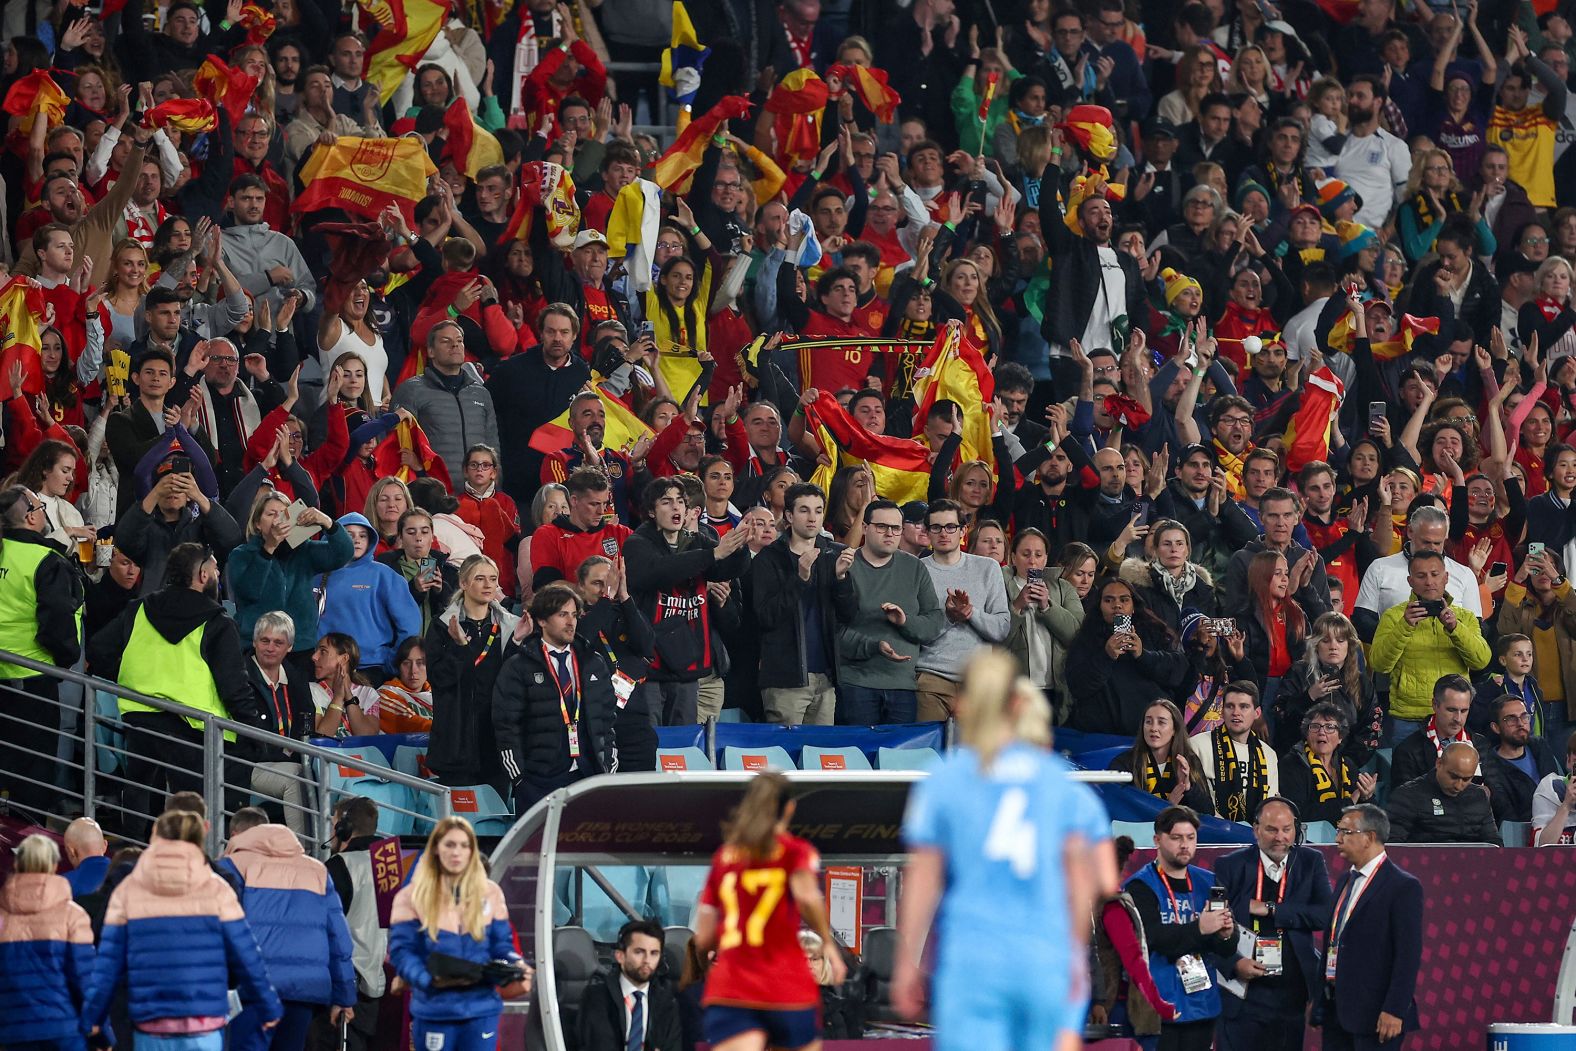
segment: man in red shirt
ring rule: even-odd
[[[606,93],[607,72],[593,49],[578,37],[571,19],[562,19],[562,37],[558,46],[547,52],[524,79],[521,92],[521,104],[531,131],[551,139],[557,134],[557,110],[563,99],[571,94],[583,97],[594,110]]]
[[[569,422],[573,438],[570,445],[544,457],[541,473],[542,484],[564,483],[567,478],[583,466],[599,467],[611,482],[614,508],[618,519],[627,523],[632,520],[628,491],[634,483],[634,468],[630,458],[618,450],[603,448],[606,412],[600,396],[591,391],[582,391],[572,399],[569,409]]]
[[[569,512],[548,525],[540,527],[532,534],[531,559],[533,588],[538,589],[555,580],[576,581],[578,568],[585,559],[594,555],[613,557],[619,553],[632,531],[626,526],[604,517],[612,501],[611,484],[606,473],[596,467],[582,467],[572,473],[564,483],[568,494]]]
[[[815,286],[822,310],[809,309],[807,321],[799,330],[806,339],[837,337],[849,339],[870,339],[878,333],[860,322],[855,313],[859,301],[858,278],[847,267],[835,267],[822,273]],[[858,348],[834,348],[800,351],[800,375],[802,388],[813,387],[834,392],[847,388],[857,389],[865,385],[873,357],[870,351]]]
[[[601,163],[602,188],[589,197],[582,209],[582,226],[606,233],[608,220],[620,191],[638,177],[641,166],[640,154],[633,146],[621,141],[608,144]]]
[[[879,334],[884,326],[889,310],[889,302],[877,295],[876,280],[883,261],[881,251],[874,244],[864,241],[857,241],[843,248],[841,255],[843,266],[856,277],[857,299],[852,321],[872,334]]]
[[[244,174],[253,174],[262,179],[267,190],[268,198],[263,218],[273,231],[287,233],[291,195],[287,182],[267,159],[271,132],[270,122],[254,113],[241,118],[236,126],[234,168],[231,181]]]

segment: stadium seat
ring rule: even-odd
[[[742,709],[736,708],[725,708],[720,711],[716,718],[716,722],[721,723],[740,723],[745,722]]]
[[[687,926],[667,926],[664,931],[664,940],[663,959],[670,978],[675,988],[683,973],[686,945],[693,936],[693,931]]]
[[[898,1018],[891,1004],[891,988],[897,949],[897,933],[895,927],[879,926],[865,932],[863,961],[866,973],[866,1018],[872,1021],[890,1021]]]
[[[877,760],[877,768],[885,770],[927,770],[940,761],[940,754],[933,748],[894,748],[882,746],[878,749]]]
[[[705,770],[715,770],[714,764],[701,749],[694,747],[683,747],[681,748],[659,748],[657,752],[658,760],[658,769],[675,772]]]
[[[426,766],[426,757],[428,749],[426,745],[400,744],[393,749],[392,769],[411,776],[429,780],[432,776]]]
[[[1113,837],[1125,835],[1131,838],[1136,848],[1141,849],[1153,848],[1154,842],[1154,830],[1152,822],[1132,821],[1111,821]]]
[[[797,768],[786,750],[779,746],[749,747],[734,746],[723,749],[723,770],[755,770],[768,769],[784,771],[791,771]]]
[[[1304,827],[1306,843],[1323,845],[1334,844],[1336,840],[1334,827],[1330,822],[1324,821],[1308,822]]]
[[[858,747],[821,747],[806,744],[801,751],[801,768],[807,771],[872,770],[868,757]]]
[[[378,830],[382,835],[398,835],[412,832],[414,821],[410,815],[386,809],[391,806],[410,811],[416,810],[416,800],[405,786],[390,782],[372,773],[367,773],[339,762],[328,762],[327,777],[330,809],[346,796],[362,796],[380,804]],[[390,768],[386,758],[378,748],[360,748],[343,753],[345,758],[358,760],[367,767]]]
[[[1499,826],[1502,840],[1505,847],[1526,847],[1531,845],[1531,826],[1529,822],[1503,821]]]
[[[577,1033],[578,1010],[586,988],[600,965],[594,940],[585,928],[577,926],[563,926],[555,929],[552,941],[556,992],[564,1033]]]
[[[511,802],[503,799],[493,787],[483,784],[451,788],[451,809],[454,814],[470,821],[478,836],[502,836],[513,826],[514,818]]]

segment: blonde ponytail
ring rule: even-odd
[[[1005,650],[985,650],[972,659],[965,670],[962,695],[958,713],[962,742],[978,754],[982,769],[988,769],[999,752],[1010,743],[1019,742],[1049,747],[1051,743],[1051,708],[1042,691],[1018,672],[1016,661]]]

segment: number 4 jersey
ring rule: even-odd
[[[700,903],[718,910],[718,952],[706,982],[703,1003],[782,1010],[804,1009],[821,1005],[820,993],[798,939],[799,915],[788,883],[798,871],[816,872],[819,867],[819,853],[806,841],[787,834],[778,835],[773,857],[764,861],[754,860],[737,848],[724,846],[715,853]]]

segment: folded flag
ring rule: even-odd
[[[978,119],[983,123],[987,121],[989,115],[989,111],[994,100],[1000,76],[999,72],[992,72],[987,75],[986,82],[978,113]]]
[[[241,115],[245,113],[259,82],[258,78],[228,64],[217,56],[209,56],[193,77],[192,86],[197,95],[230,114],[232,124],[238,123]]]
[[[60,123],[70,100],[49,74],[48,70],[38,69],[17,80],[9,89],[0,108],[7,114],[19,117],[18,130],[25,136],[30,134],[35,117],[42,114],[48,127]]]
[[[379,444],[374,450],[374,463],[379,477],[393,477],[405,483],[412,481],[417,475],[404,463],[403,452],[410,451],[427,476],[441,480],[446,488],[452,488],[451,478],[443,460],[435,453],[419,423],[403,419]]]
[[[586,388],[595,392],[603,404],[605,416],[602,448],[626,452],[642,438],[654,437],[653,431],[619,399],[605,392],[600,385],[588,384]],[[536,428],[529,440],[529,447],[545,455],[558,454],[575,443],[569,420],[569,408],[567,404],[563,412],[552,420]]]
[[[446,157],[454,162],[456,168],[472,181],[482,169],[504,163],[503,152],[497,138],[476,122],[464,97],[458,95],[445,111],[444,124],[448,132],[445,150]]]
[[[800,210],[795,208],[789,215],[789,229],[790,239],[803,231],[804,237],[797,251],[789,249],[787,262],[799,267],[812,267],[820,263],[823,257],[823,251],[818,238],[814,231],[812,219]]]
[[[297,215],[328,208],[338,208],[356,216],[376,221],[386,206],[395,205],[410,224],[414,222],[414,206],[426,196],[427,181],[438,172],[420,138],[378,139],[342,136],[331,146],[317,146],[299,173],[304,187],[291,207]]]
[[[671,99],[685,106],[692,104],[700,83],[700,74],[711,49],[700,44],[685,5],[677,0],[672,4],[672,30],[669,48],[662,53],[659,83],[668,88]]]
[[[839,404],[831,392],[819,391],[817,400],[805,409],[807,428],[816,435],[828,457],[836,465],[845,466],[851,463],[866,463],[874,476],[877,496],[899,502],[926,499],[931,468],[930,452],[924,443],[912,439],[874,434],[853,420]],[[830,476],[836,468],[822,466],[812,478],[829,492]]]
[[[569,250],[579,228],[580,213],[576,198],[576,188],[568,171],[558,164],[538,161],[523,165],[520,174],[520,191],[514,215],[499,239],[499,243],[515,240],[530,241],[536,208],[541,207],[545,213],[549,241],[560,250]]]
[[[209,131],[216,127],[217,119],[213,104],[204,98],[192,99],[171,98],[153,108],[146,115],[147,124],[155,129],[172,128],[186,134]]]
[[[357,5],[378,23],[379,29],[368,45],[364,60],[363,77],[378,87],[380,103],[388,103],[406,75],[415,69],[436,38],[449,13],[449,0],[356,0]]]
[[[691,121],[679,134],[674,143],[655,163],[652,179],[665,190],[678,188],[678,192],[684,192],[693,173],[700,165],[705,150],[719,129],[725,130],[726,121],[749,115],[750,103],[746,97],[726,96],[705,113]]]
[[[43,392],[43,378],[41,358],[41,332],[37,321],[45,314],[46,304],[42,288],[27,277],[13,276],[0,289],[0,385],[3,389],[3,400],[8,400],[19,393],[35,396]],[[11,372],[19,364],[22,371],[20,391],[11,388]]]

